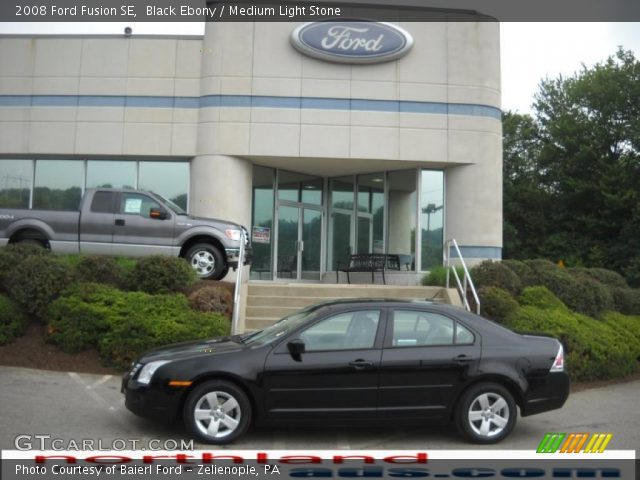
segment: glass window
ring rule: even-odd
[[[75,160],[37,160],[36,164],[33,209],[54,210],[78,210],[82,195],[84,179],[84,162]]]
[[[475,338],[472,332],[465,327],[459,323],[457,323],[456,328],[456,344],[472,344]]]
[[[362,175],[358,176],[358,212],[357,235],[357,253],[384,253],[384,174],[380,174]]]
[[[114,192],[98,191],[94,195],[91,207],[91,211],[97,213],[113,213],[114,202],[116,194]]]
[[[119,212],[120,214],[138,215],[146,218],[150,218],[150,209],[163,209],[159,203],[146,195],[134,193],[122,193],[121,198]]]
[[[426,170],[421,171],[421,226],[422,230],[421,241],[421,256],[422,270],[428,270],[434,266],[438,266],[442,264],[444,205],[444,175],[443,171]]]
[[[136,183],[136,161],[97,161],[91,160],[87,162],[87,169],[86,188],[116,188],[135,189]]]
[[[278,172],[278,199],[296,202],[300,202],[318,205],[322,205],[322,199],[323,181],[319,178],[303,174],[280,170]]]
[[[253,165],[253,174],[252,226],[251,237],[254,257],[251,266],[252,278],[260,279],[261,278],[268,279],[272,278],[272,256],[273,234],[274,177],[275,173],[274,169]]]
[[[329,222],[329,235],[328,264],[332,270],[336,270],[339,265],[347,265],[349,256],[352,252],[352,238],[354,211],[354,176],[344,176],[346,177],[335,178],[330,180],[330,202],[331,210]]]
[[[415,243],[417,208],[417,199],[416,170],[388,172],[388,222],[387,253],[399,255],[400,264],[411,270],[415,270]]]
[[[356,311],[337,315],[324,320],[307,329],[299,336],[304,343],[306,352],[316,351],[360,349],[373,348],[374,344],[380,315],[380,311]]]
[[[187,211],[188,200],[189,178],[189,163],[185,162],[145,162],[139,162],[139,172],[138,189],[157,193],[170,200],[183,209]]]
[[[0,208],[29,208],[29,203],[33,174],[33,160],[3,160],[0,160]]]
[[[410,310],[397,310],[394,312],[393,329],[393,336],[392,345],[396,347],[443,345],[449,345],[453,344],[454,329],[454,321],[446,317],[435,313]]]

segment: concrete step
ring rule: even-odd
[[[275,323],[279,319],[275,318],[253,317],[247,317],[245,321],[245,331],[261,330]]]
[[[252,306],[248,305],[246,309],[246,314],[247,318],[260,317],[275,318],[279,319],[285,316],[298,311],[303,307],[299,306]],[[281,298],[283,303],[287,303],[292,299],[286,298]]]
[[[317,296],[310,297],[298,296],[291,296],[287,297],[264,295],[250,295],[247,300],[247,307],[256,306],[274,307],[278,306],[295,307],[301,308],[305,306],[328,300],[327,297]]]
[[[394,286],[390,285],[337,285],[315,284],[270,284],[248,283],[248,298],[255,296],[296,297],[323,297],[327,299],[336,298],[400,298],[423,299],[431,299],[440,293],[441,287]]]

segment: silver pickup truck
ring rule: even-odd
[[[60,253],[81,253],[107,255],[140,256],[159,254],[183,257],[191,264],[202,279],[222,279],[230,269],[238,267],[240,242],[244,237],[246,246],[245,265],[251,259],[251,251],[246,230],[240,225],[220,220],[190,216],[176,204],[154,193],[134,190],[98,188],[86,190],[78,211],[61,211],[22,209],[0,209],[0,247],[12,243],[29,243],[42,246]]]

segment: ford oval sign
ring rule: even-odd
[[[329,21],[306,23],[296,28],[292,33],[291,39],[294,46],[304,54],[327,61],[347,63],[378,63],[393,60],[401,57],[409,51],[413,44],[413,37],[403,29],[390,23],[361,21]]]

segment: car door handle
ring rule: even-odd
[[[118,226],[125,226],[125,220],[123,219],[116,219],[115,221],[115,225]]]
[[[453,358],[452,360],[457,363],[467,363],[475,360],[475,358],[467,356],[467,355],[462,354]]]
[[[359,359],[348,363],[350,364],[349,365],[359,370],[363,369],[367,367],[372,367],[374,363],[370,361],[366,361],[362,359]]]

